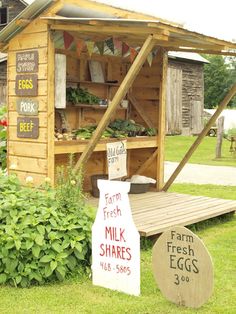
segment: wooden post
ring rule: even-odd
[[[169,179],[164,186],[162,190],[166,192],[180,172],[188,161],[192,155],[209,131],[213,124],[214,124],[221,113],[225,108],[236,93],[236,84],[234,84],[225,97],[218,107],[218,108],[214,114],[210,119],[207,124],[199,135],[196,140],[190,148]]]
[[[157,182],[156,187],[159,192],[162,188],[164,184],[164,148],[165,142],[164,144],[166,128],[165,126],[166,100],[166,91],[167,75],[168,61],[168,57],[167,52],[163,49],[161,49],[160,54],[161,52],[162,66],[161,82],[160,89],[160,97],[158,111],[158,134],[157,141],[158,147],[157,162]]]
[[[156,42],[152,35],[149,35],[143,45],[140,51],[135,60],[131,66],[126,76],[122,82],[115,95],[111,103],[108,107],[105,113],[97,127],[93,135],[81,156],[73,169],[76,171],[89,159],[103,132],[110,120],[112,115],[115,111],[117,107],[125,96],[139,72],[147,57],[153,48]]]
[[[221,158],[221,152],[222,144],[224,129],[224,116],[223,116],[219,118],[217,124],[217,136],[216,153],[216,158]]]

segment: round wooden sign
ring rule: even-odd
[[[193,233],[186,228],[176,226],[163,233],[156,242],[153,248],[153,268],[155,279],[163,295],[169,300],[179,305],[195,308],[199,307],[207,301],[211,295],[213,290],[213,269],[211,257],[202,241]]]

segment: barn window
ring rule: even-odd
[[[8,23],[8,9],[7,7],[3,7],[1,8],[0,9],[0,25],[3,25]]]

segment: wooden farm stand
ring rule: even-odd
[[[197,52],[230,55],[235,55],[236,44],[217,39],[186,30],[175,24],[149,16],[112,7],[87,0],[67,0],[63,1],[41,0],[33,3],[28,7],[0,33],[0,49],[8,54],[8,172],[15,172],[23,183],[28,176],[32,177],[36,185],[42,184],[47,176],[55,183],[57,166],[67,164],[70,153],[74,153],[77,161],[76,170],[83,164],[85,176],[85,189],[90,190],[90,175],[107,172],[106,151],[107,140],[101,140],[101,135],[108,123],[116,118],[129,118],[148,127],[154,127],[157,131],[158,136],[127,138],[128,158],[128,175],[140,174],[157,179],[155,190],[159,191],[163,189],[165,120],[165,111],[167,56],[168,50]],[[99,106],[75,106],[67,103],[65,109],[54,109],[63,102],[66,87],[79,85],[101,98],[111,100],[107,108]],[[89,124],[99,124],[90,140],[54,141],[54,128],[60,124],[61,111],[66,119],[70,128],[74,129]],[[116,48],[112,54],[107,47],[102,56],[96,48],[90,54],[85,47],[79,55],[77,50],[81,42],[104,43],[112,38],[135,49],[137,55],[132,63],[128,52],[122,56]],[[90,61],[99,61],[104,75],[104,82],[93,82],[89,68]],[[32,113],[20,110],[17,106],[24,101],[31,103]],[[125,98],[130,102],[127,109],[121,108],[119,103]],[[28,58],[26,68],[22,63],[29,52]],[[146,60],[153,56],[151,67]],[[66,73],[63,74],[63,62],[66,62]],[[55,80],[55,68],[58,74]]]

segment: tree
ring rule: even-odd
[[[205,108],[213,108],[221,102],[225,96],[227,92],[233,83],[234,80],[233,77],[235,74],[229,67],[223,56],[217,55],[203,55],[210,63],[205,65],[204,68],[204,98]],[[231,101],[229,105],[232,106],[233,102]]]

